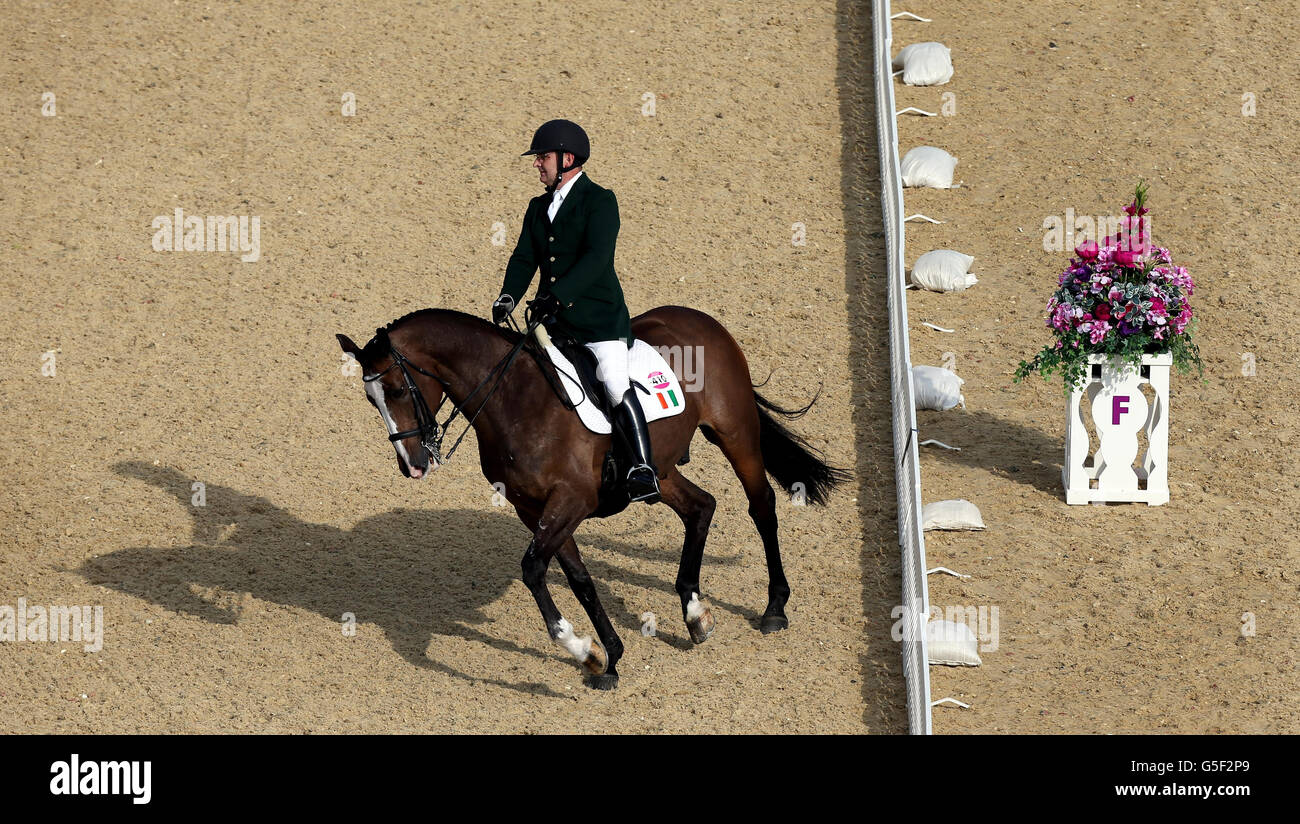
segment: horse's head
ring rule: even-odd
[[[385,330],[380,330],[364,348],[359,348],[347,335],[336,335],[344,353],[357,360],[363,370],[363,380],[368,400],[380,413],[396,452],[400,469],[406,477],[421,479],[441,464],[440,447],[442,434],[434,416],[444,397],[443,386],[434,376],[409,361],[393,347]]]

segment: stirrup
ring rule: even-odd
[[[625,482],[630,502],[644,502],[651,504],[661,501],[661,495],[658,485],[658,478],[654,468],[646,464],[641,464],[630,468]],[[643,476],[634,479],[634,474]],[[644,476],[648,476],[648,481]]]

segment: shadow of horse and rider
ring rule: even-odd
[[[481,629],[491,622],[484,609],[499,600],[520,574],[519,551],[529,537],[510,509],[395,510],[361,520],[350,529],[303,521],[266,499],[214,484],[205,486],[205,506],[192,506],[192,478],[177,470],[137,461],[114,466],[119,475],[147,483],[174,496],[190,517],[194,544],[181,548],[139,547],[121,549],[87,560],[78,570],[89,581],[216,624],[236,625],[240,619],[237,599],[200,597],[194,589],[213,589],[230,594],[248,593],[261,600],[311,610],[336,623],[352,612],[358,622],[379,625],[397,653],[414,666],[431,668],[464,680],[494,684],[532,694],[566,696],[540,683],[517,683],[469,675],[427,654],[429,640],[436,635],[460,637],[499,650],[551,661],[558,660],[539,623],[537,646],[522,646]],[[676,565],[680,548],[675,544],[658,548],[597,536],[583,543],[630,559]],[[666,594],[673,593],[673,581],[594,558],[588,563],[600,581],[612,579]],[[640,608],[630,608],[604,585],[599,584],[613,620],[630,633],[640,632]],[[694,648],[689,638],[661,626],[657,638],[681,650]],[[714,598],[715,602],[757,626],[761,617],[756,610]],[[741,557],[710,554],[710,565],[737,565]]]

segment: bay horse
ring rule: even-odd
[[[424,309],[392,321],[361,349],[342,333],[336,336],[343,350],[361,364],[368,399],[384,419],[403,475],[419,480],[440,466],[443,429],[435,416],[445,400],[475,428],[483,474],[504,495],[533,536],[522,559],[522,579],[535,598],[550,637],[575,657],[588,674],[587,685],[600,689],[614,689],[623,646],[601,604],[573,537],[578,525],[589,517],[603,517],[624,507],[601,507],[602,472],[612,436],[590,432],[558,392],[553,365],[521,332],[498,327],[481,318],[448,309]],[[748,365],[738,344],[720,323],[705,313],[679,306],[662,306],[632,319],[632,334],[655,347],[695,347],[702,373],[684,393],[685,411],[649,423],[653,457],[659,474],[662,499],[685,523],[685,539],[675,586],[692,642],[703,643],[712,631],[715,619],[701,600],[699,580],[704,547],[715,508],[715,498],[682,475],[678,468],[697,429],[723,452],[745,489],[750,515],[762,539],[769,576],[768,602],[759,626],[764,635],[789,627],[784,608],[791,594],[779,553],[775,492],[765,476],[769,471],[783,488],[805,496],[807,503],[824,504],[830,490],[848,478],[847,471],[828,466],[800,436],[789,431],[769,413],[795,418],[810,409],[786,410],[762,398],[751,383]],[[600,641],[578,638],[551,598],[544,578],[551,558],[557,556],[576,598],[583,605]]]

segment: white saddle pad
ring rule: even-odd
[[[659,352],[643,340],[636,339],[629,353],[629,378],[634,385],[638,384],[648,390],[648,394],[637,388],[636,395],[640,402],[647,422],[680,414],[685,408],[683,392],[677,377]],[[547,343],[543,347],[556,367],[571,403],[577,404],[577,411],[582,422],[590,430],[598,434],[610,434],[612,430],[608,419],[584,393],[573,365],[556,346]]]

